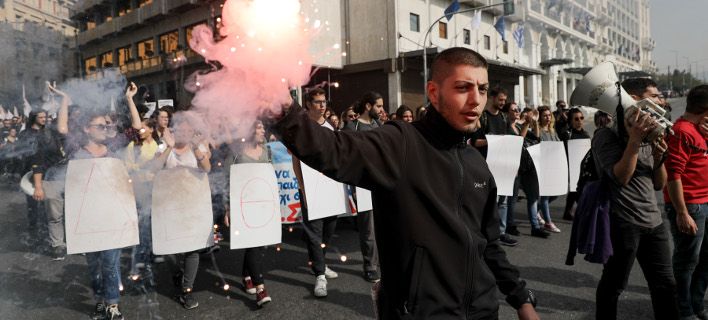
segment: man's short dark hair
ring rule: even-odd
[[[322,95],[326,95],[326,91],[321,88],[316,88],[309,90],[305,96],[305,101],[311,103],[314,101],[315,97],[315,96]]]
[[[698,115],[702,114],[708,110],[708,85],[700,85],[695,87],[690,90],[687,96],[687,101],[686,112]]]
[[[558,100],[555,105],[558,109],[560,105],[563,104],[567,106],[566,102],[563,100]]]
[[[507,90],[505,88],[497,86],[491,89],[490,88],[489,95],[491,97],[496,97],[500,94],[505,94],[503,95],[507,96],[509,95]]]
[[[573,108],[571,108],[568,112],[568,118],[571,119],[572,119],[575,114],[578,113],[582,114],[582,112],[579,108],[575,107]]]
[[[440,52],[435,58],[431,66],[431,79],[440,84],[450,73],[451,68],[460,65],[469,65],[475,67],[481,67],[488,70],[488,64],[485,58],[478,53],[470,49],[459,47],[453,47]]]
[[[647,78],[630,78],[625,80],[621,83],[622,87],[631,95],[642,96],[646,90],[650,87],[658,87],[657,83],[651,79]]]
[[[381,94],[378,93],[373,91],[370,91],[365,93],[362,97],[356,104],[354,108],[354,111],[360,115],[366,112],[366,104],[375,105],[377,100],[382,98]]]

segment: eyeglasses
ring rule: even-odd
[[[91,124],[93,125],[89,125],[89,127],[93,127],[99,130],[103,131],[114,130],[115,128],[115,126],[114,125],[96,124]]]
[[[312,104],[316,104],[323,105],[327,103],[326,100],[314,100],[313,99]]]
[[[347,114],[347,118],[350,120],[353,120],[357,118],[356,114],[350,114],[348,116]]]

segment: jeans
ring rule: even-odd
[[[501,234],[505,234],[507,227],[514,227],[516,224],[514,218],[514,208],[517,201],[518,195],[518,190],[520,186],[520,179],[518,174],[514,181],[513,192],[513,196],[499,196],[498,203],[498,212],[500,219],[500,230]]]
[[[183,291],[191,290],[193,288],[199,265],[199,261],[200,255],[199,251],[192,251],[183,253],[170,255],[169,258],[178,276],[181,272],[181,278],[177,279],[180,283],[180,286]]]
[[[669,244],[669,234],[665,223],[653,228],[641,227],[625,221],[621,220],[611,213],[610,217],[611,227],[611,240],[614,252],[605,265],[596,292],[596,320],[612,320],[617,318],[617,306],[619,297],[627,285],[628,280],[635,258],[639,263],[649,287],[655,319],[669,320],[678,318],[677,291],[671,261],[671,254]]]
[[[364,271],[376,271],[378,263],[378,255],[375,238],[374,227],[374,217],[372,211],[357,212],[356,220],[359,236],[359,241],[364,263]]]
[[[244,262],[243,263],[242,273],[243,277],[251,277],[253,282],[256,286],[264,284],[262,261],[264,256],[265,251],[264,247],[245,248]]]
[[[118,304],[120,297],[119,287],[120,283],[120,276],[119,261],[121,249],[112,249],[96,252],[86,253],[86,257],[94,295],[96,302],[104,302],[109,305],[112,304]]]
[[[45,192],[45,202],[48,230],[50,243],[52,247],[65,247],[64,206],[64,181],[43,181],[43,188]]]
[[[308,212],[306,207],[302,207],[302,212],[303,215],[304,237],[307,244],[308,254],[312,270],[316,276],[324,275],[325,267],[325,255],[327,247],[326,247],[336,228],[337,216],[333,216],[310,221],[308,218]],[[325,243],[325,247],[321,246]]]
[[[546,223],[552,223],[550,212],[549,204],[551,197],[545,196],[541,196],[539,199],[538,207],[541,212]]]
[[[668,220],[670,221],[674,244],[673,264],[674,274],[677,284],[678,299],[680,315],[684,317],[702,313],[704,309],[703,301],[708,283],[708,235],[706,231],[706,227],[708,212],[708,203],[702,204],[686,204],[689,214],[697,225],[697,232],[695,236],[684,233],[678,231],[676,220],[677,214],[672,204],[666,204],[665,208]]]

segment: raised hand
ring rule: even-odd
[[[126,90],[126,92],[125,94],[127,98],[131,99],[137,94],[138,88],[134,82],[131,82]]]
[[[53,84],[48,81],[46,81],[46,84],[48,89],[51,93],[59,95],[63,97],[67,97],[67,94],[57,89],[55,81]]]

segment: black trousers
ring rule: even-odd
[[[325,255],[327,248],[330,244],[329,242],[336,228],[337,216],[333,216],[310,221],[308,218],[308,209],[303,206],[302,211],[303,216],[304,236],[307,246],[309,258],[312,270],[316,276],[324,275],[325,269]],[[322,244],[326,244],[323,248]]]
[[[365,211],[363,212],[358,212],[356,218],[356,222],[359,234],[359,241],[364,263],[363,267],[365,271],[377,271],[379,261],[375,238],[374,227],[374,217],[372,211]]]
[[[618,298],[626,287],[635,258],[639,263],[649,287],[655,319],[663,319],[670,320],[679,318],[676,283],[673,272],[668,229],[664,223],[654,228],[641,227],[619,219],[611,213],[611,240],[614,252],[605,265],[596,293],[596,320],[612,320],[617,318],[617,310]]]
[[[255,286],[264,284],[262,261],[264,256],[265,248],[263,247],[246,248],[245,251],[244,260],[243,264],[242,273],[243,277],[251,277]]]

